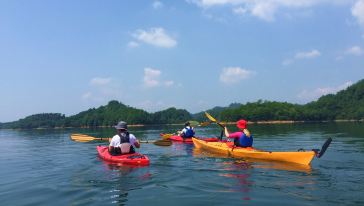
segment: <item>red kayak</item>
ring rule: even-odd
[[[187,138],[183,139],[181,136],[177,135],[174,135],[168,138],[169,139],[172,141],[190,144],[193,144],[192,138]],[[195,137],[195,138],[203,140],[207,142],[215,142],[219,141],[218,138],[211,138]],[[163,137],[166,134],[161,133],[161,134],[159,135]]]
[[[114,163],[122,165],[142,166],[146,166],[149,165],[150,161],[148,157],[145,155],[139,153],[127,154],[120,155],[114,156],[110,155],[110,154],[108,151],[108,147],[106,146],[97,146],[98,155],[103,159],[111,163]]]

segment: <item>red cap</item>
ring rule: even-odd
[[[246,127],[247,121],[243,119],[241,121],[240,119],[237,123],[237,127],[241,129],[246,129]]]

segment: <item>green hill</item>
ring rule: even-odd
[[[362,80],[352,85],[346,89],[339,92],[335,95],[331,94],[323,96],[316,101],[309,103],[305,105],[305,109],[308,120],[336,120],[340,119],[353,120],[357,120],[364,119],[364,80]]]
[[[63,122],[65,119],[65,115],[64,115],[57,113],[43,113],[41,114],[37,114],[29,116],[23,119],[21,119],[17,121],[6,123],[0,123],[0,129],[3,128],[21,128],[25,129],[40,128],[48,128],[61,127],[63,126]]]
[[[344,120],[364,120],[364,79],[341,91],[336,94],[331,94],[323,96],[317,100],[304,105],[294,104],[285,102],[265,101],[260,100],[256,102],[243,104],[234,103],[226,107],[215,107],[207,111],[215,117],[225,121],[236,121],[239,119],[244,118],[250,121],[292,120],[301,121],[321,121]],[[6,123],[0,123],[0,128],[43,128],[66,127],[87,127],[112,126],[122,119],[130,124],[164,124],[181,123],[193,119],[200,121],[205,121],[207,120],[203,112],[192,114],[183,109],[170,108],[165,110],[153,113],[149,113],[141,109],[134,108],[113,100],[106,105],[84,111],[70,117],[57,113],[36,114],[17,121]]]

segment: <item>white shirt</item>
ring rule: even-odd
[[[114,136],[113,137],[111,141],[109,146],[118,147],[120,147],[120,138],[118,134]],[[132,134],[129,134],[129,143],[135,147],[135,142],[137,141],[136,137]]]
[[[193,131],[193,128],[189,126],[186,127],[180,132],[186,134],[187,130],[187,127],[189,129],[190,127]]]

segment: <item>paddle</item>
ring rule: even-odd
[[[223,128],[225,128],[225,127],[222,123],[218,121],[208,113],[206,111],[205,114],[209,120],[210,120],[218,125]]]
[[[177,134],[173,133],[172,134],[170,133],[166,134],[162,133],[159,135],[163,138],[161,139],[167,140],[171,137]]]
[[[101,138],[93,137],[88,135],[80,134],[71,134],[71,138],[73,141],[82,142],[87,142],[95,140],[102,140],[111,141],[111,138]],[[169,140],[151,140],[153,141],[145,140],[141,140],[140,143],[152,143],[158,146],[168,146],[172,145],[172,142]]]

